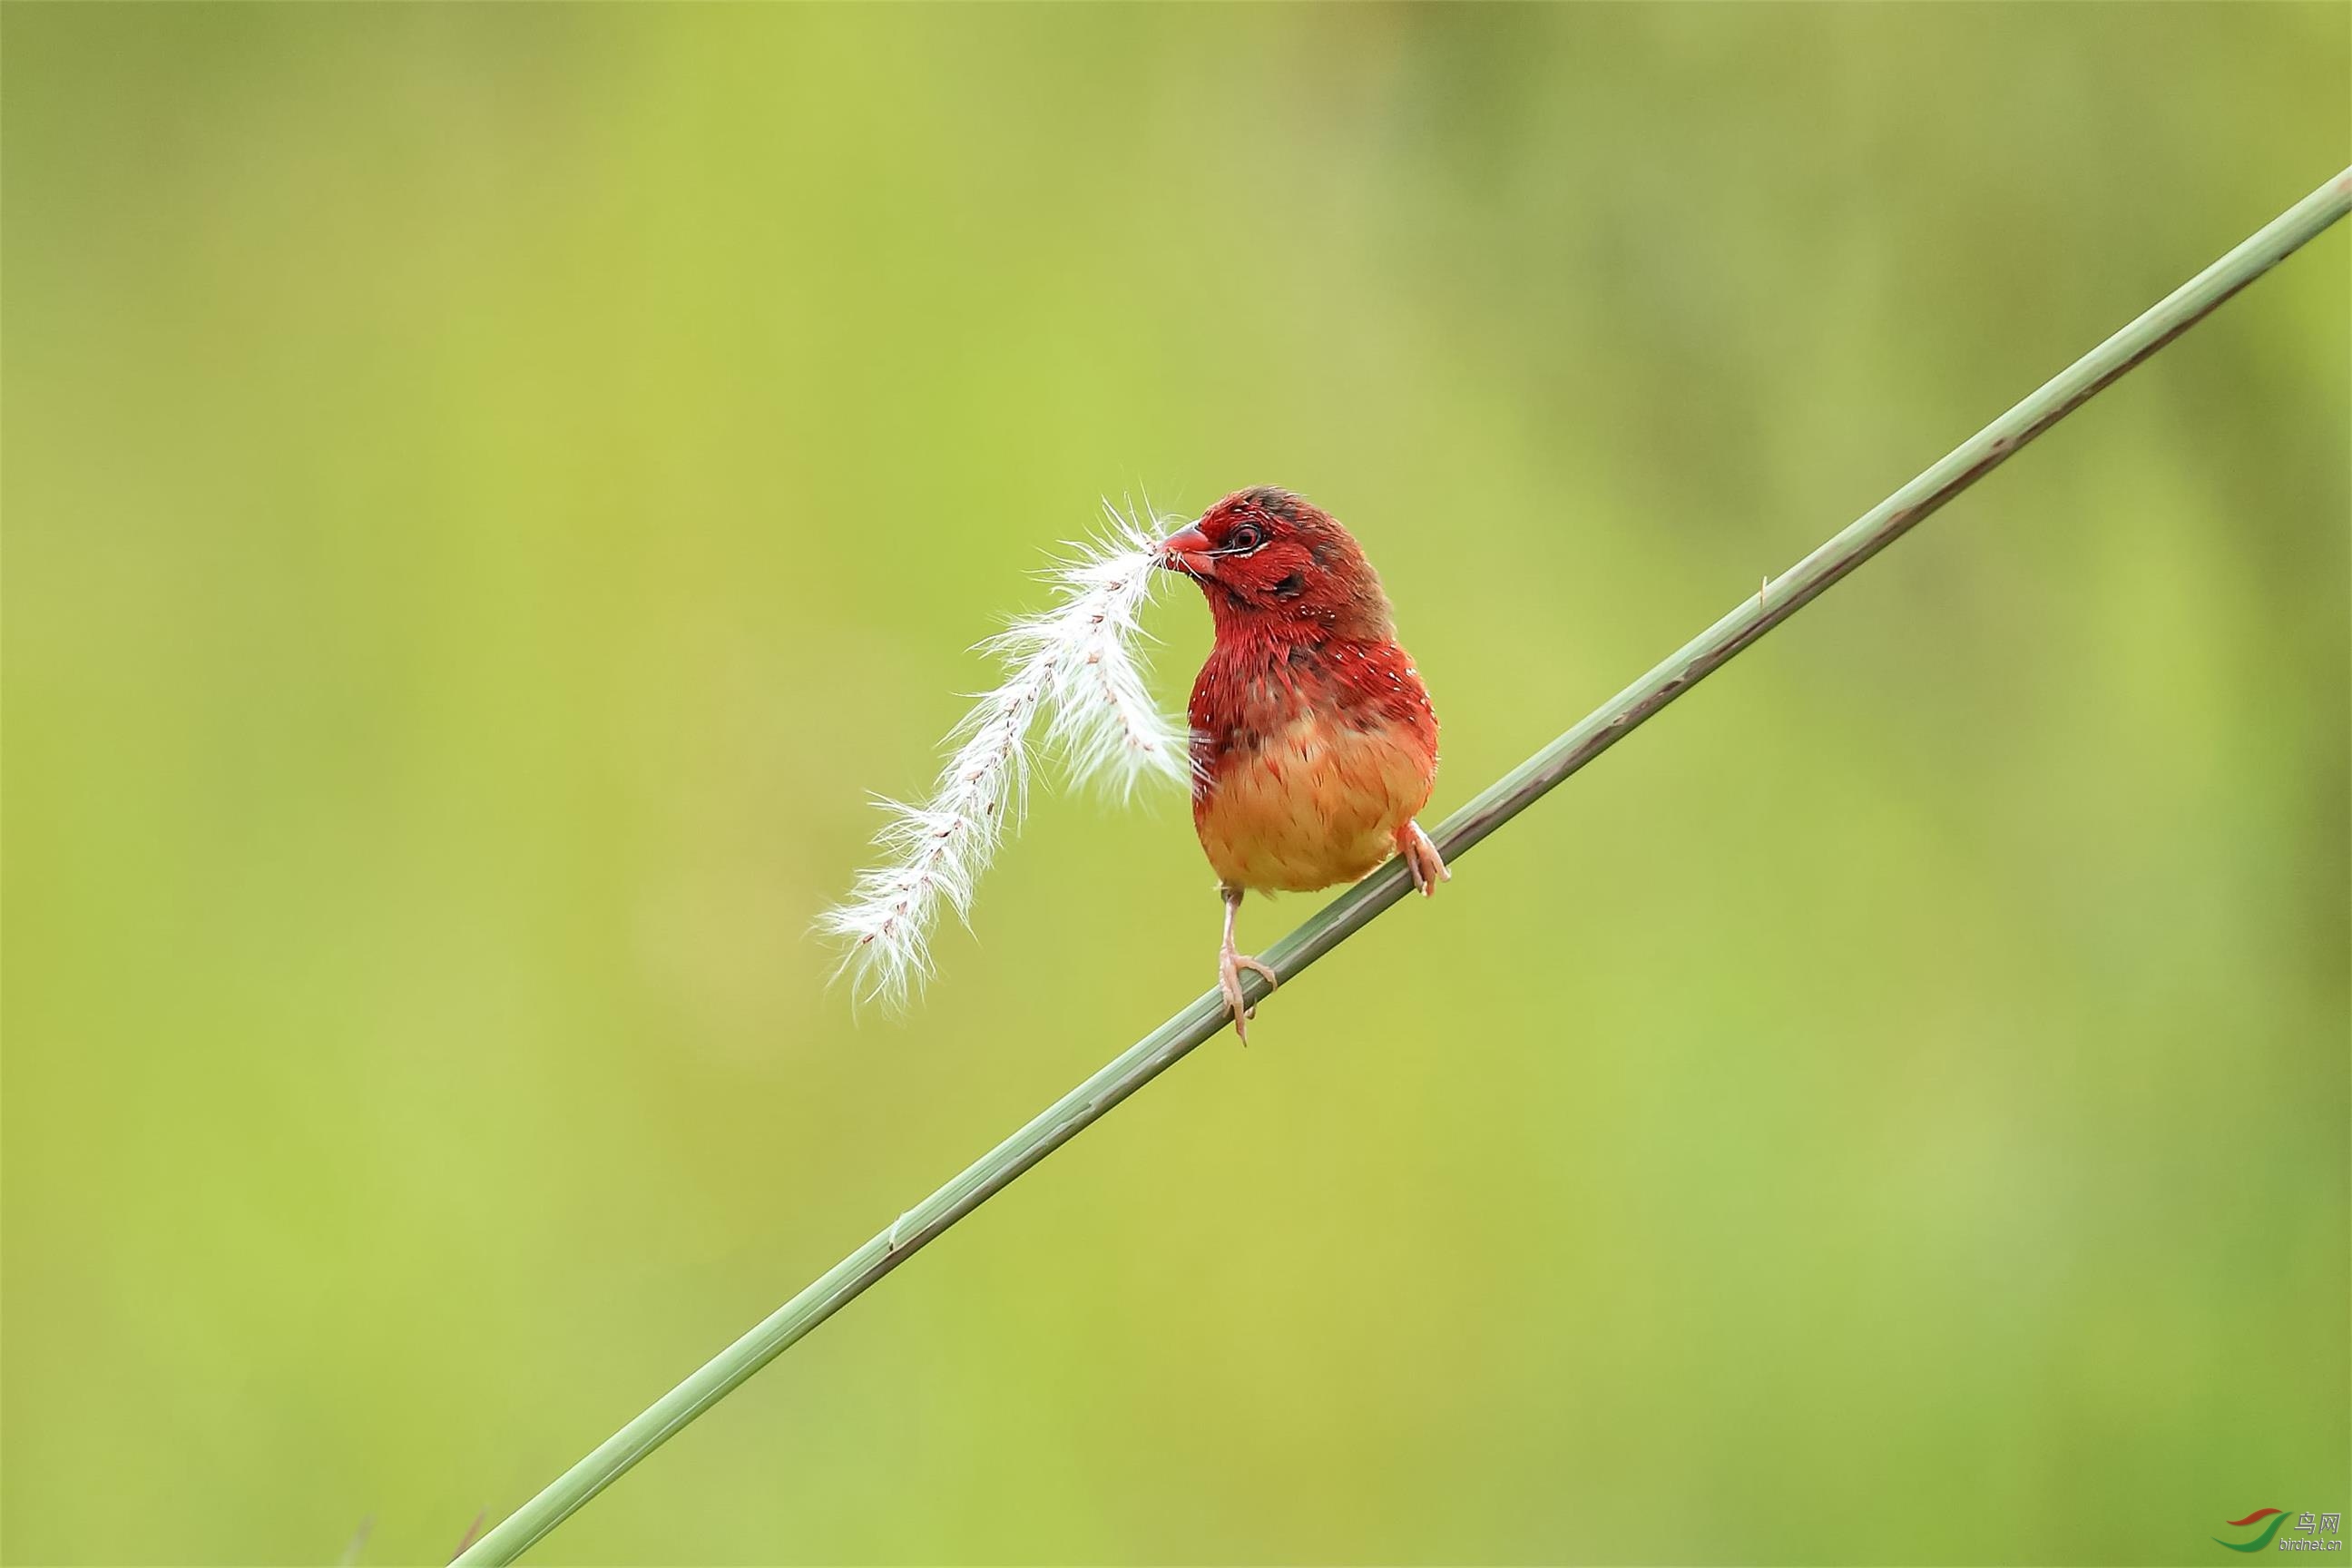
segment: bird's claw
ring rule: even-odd
[[[1232,1015],[1237,1041],[1246,1046],[1246,1024],[1254,1016],[1254,1010],[1245,1005],[1240,976],[1244,969],[1255,972],[1267,982],[1269,992],[1279,984],[1279,976],[1272,968],[1256,958],[1238,953],[1229,948],[1221,952],[1219,973],[1220,990]]]
[[[1432,896],[1437,883],[1451,880],[1451,873],[1433,841],[1416,822],[1409,822],[1398,836],[1399,851],[1408,867],[1418,892],[1424,898]]]

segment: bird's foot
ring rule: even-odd
[[[1246,1026],[1254,1013],[1245,1005],[1240,977],[1243,970],[1254,971],[1267,982],[1269,992],[1279,984],[1279,976],[1272,968],[1255,957],[1239,953],[1229,943],[1221,949],[1219,970],[1219,987],[1233,1016],[1236,1039],[1246,1046]]]
[[[1409,822],[1398,833],[1398,849],[1408,867],[1417,890],[1424,898],[1432,896],[1438,882],[1451,880],[1451,873],[1434,844],[1416,822]]]

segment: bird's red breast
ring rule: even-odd
[[[1437,763],[1438,725],[1430,700],[1407,652],[1395,641],[1388,601],[1362,550],[1335,520],[1287,491],[1258,488],[1229,497],[1163,546],[1169,563],[1198,579],[1212,605],[1215,644],[1193,688],[1190,703],[1195,826],[1211,865],[1226,887],[1259,890],[1310,890],[1360,878],[1386,858],[1431,794]]]

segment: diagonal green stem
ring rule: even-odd
[[[1455,813],[1433,836],[1445,858],[1454,859],[2008,458],[2352,209],[2352,169],[2346,170],[2016,405]],[[508,1563],[698,1415],[936,1237],[1224,1026],[1227,1016],[1213,990],[1189,1005],[826,1273],[667,1394],[460,1555],[460,1564]],[[1338,897],[1261,955],[1286,982],[1407,894],[1409,876],[1394,860]],[[1259,977],[1244,976],[1253,1002],[1267,988]]]

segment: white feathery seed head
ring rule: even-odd
[[[1042,714],[1044,742],[1077,784],[1098,781],[1125,800],[1139,782],[1189,779],[1188,737],[1154,707],[1134,655],[1140,610],[1155,585],[1155,538],[1139,520],[1104,502],[1108,529],[1046,572],[1056,603],[1014,623],[980,646],[1003,664],[1004,679],[977,701],[948,738],[952,749],[929,799],[917,805],[883,798],[889,820],[875,837],[885,861],[859,875],[847,900],[819,917],[818,929],[844,944],[840,973],[850,977],[856,998],[900,1010],[932,973],[929,939],[942,906],[968,923],[976,882],[1024,806],[1033,739]]]

